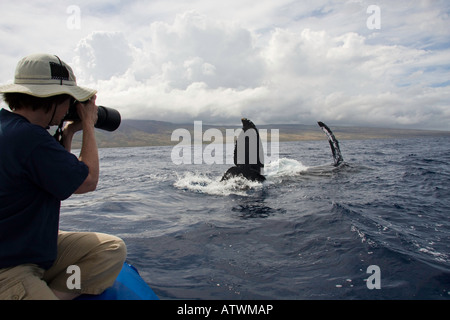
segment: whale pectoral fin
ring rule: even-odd
[[[329,127],[325,124],[319,120],[318,124],[325,133],[327,136],[332,152],[334,160],[334,166],[338,166],[339,165],[344,161],[341,153],[338,140],[335,137],[333,133]]]

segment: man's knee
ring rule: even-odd
[[[117,260],[119,260],[123,263],[125,260],[127,256],[127,248],[125,243],[122,239],[115,236],[112,236],[113,240],[112,239],[113,242],[111,246],[114,251],[117,258]]]
[[[99,252],[105,254],[107,260],[114,259],[118,264],[122,265],[126,258],[127,254],[127,248],[125,242],[120,238],[116,236],[104,234],[99,235],[102,239],[99,248]]]

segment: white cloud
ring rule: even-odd
[[[197,0],[189,2],[177,1],[89,1],[80,0],[82,30],[72,31],[64,29],[67,5],[63,2],[54,7],[45,5],[48,17],[46,24],[32,15],[34,5],[29,4],[21,11],[11,3],[0,5],[4,10],[20,16],[0,22],[1,45],[4,49],[0,55],[0,83],[11,81],[15,62],[22,56],[35,51],[56,52],[74,67],[80,84],[97,88],[99,103],[118,108],[125,118],[142,118],[182,122],[197,120],[213,123],[238,123],[241,116],[252,118],[256,123],[292,122],[311,123],[319,119],[335,124],[354,124],[449,129],[450,89],[448,59],[450,52],[448,22],[449,3],[439,1],[419,1],[413,6],[404,1],[380,1],[381,15],[381,30],[369,30],[366,25],[368,1],[250,1],[235,1],[221,2]]]
[[[124,74],[133,62],[131,48],[122,33],[94,32],[79,42],[75,50],[76,55],[73,66],[79,71],[78,76],[88,81],[103,80],[107,80],[114,76],[119,76]]]

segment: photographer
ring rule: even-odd
[[[126,257],[126,247],[122,240],[114,236],[97,233],[59,231],[60,202],[75,193],[82,194],[95,190],[99,179],[99,161],[94,129],[97,120],[96,91],[77,86],[75,77],[71,68],[56,56],[44,54],[36,54],[23,58],[17,65],[14,84],[0,87],[0,92],[11,110],[0,109],[0,299],[72,299],[81,294],[100,294],[114,283]],[[61,124],[71,105],[75,103],[80,120],[67,125],[62,132],[62,142],[65,148],[47,132],[49,126]],[[81,273],[81,289],[70,290],[67,286],[68,275],[67,268],[72,265],[78,266]],[[82,146],[79,158],[70,153],[70,147],[74,133],[83,130]],[[83,105],[76,101],[89,101]]]

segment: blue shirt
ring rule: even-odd
[[[45,269],[50,268],[57,256],[57,240],[59,225],[60,202],[71,196],[87,178],[89,171],[88,167],[75,156],[66,150],[42,127],[32,124],[24,117],[2,109],[0,113],[0,268],[10,267],[28,263],[36,264]]]

